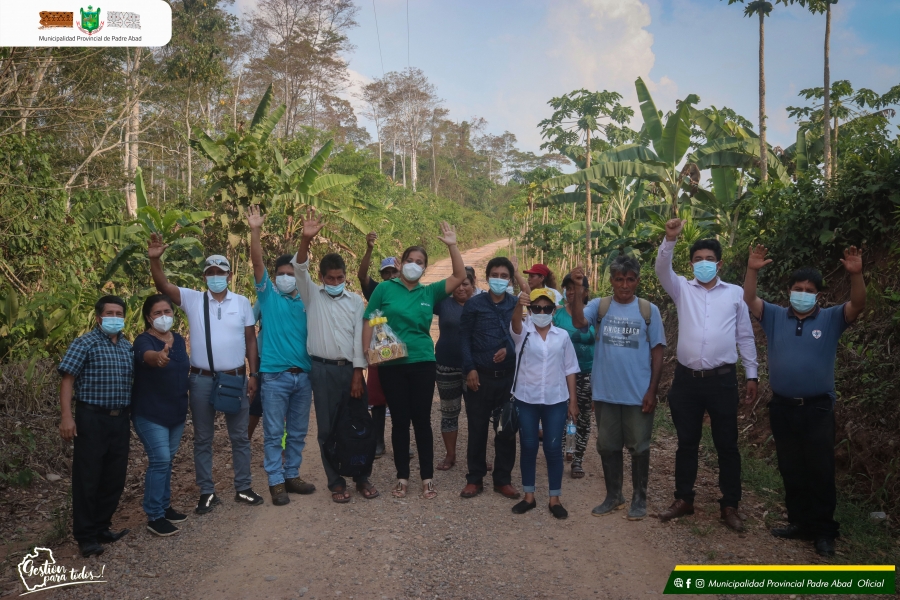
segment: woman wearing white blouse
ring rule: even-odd
[[[518,305],[528,307],[530,318],[523,325],[523,311],[519,308],[513,311],[510,329],[519,359],[512,392],[519,415],[521,452],[520,464],[525,498],[511,509],[514,514],[522,514],[536,507],[535,496],[536,461],[539,443],[538,430],[541,425],[544,431],[543,448],[548,467],[549,493],[549,510],[557,519],[564,519],[569,515],[560,502],[563,468],[562,440],[567,416],[576,419],[579,413],[575,391],[576,375],[579,371],[575,349],[567,332],[552,325],[555,300],[552,290],[538,287],[529,294],[520,293]]]

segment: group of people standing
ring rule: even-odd
[[[167,280],[161,260],[167,246],[154,234],[147,250],[157,294],[146,299],[142,312],[144,331],[131,343],[122,336],[126,304],[116,296],[102,296],[95,306],[96,328],[74,341],[61,362],[61,436],[74,441],[73,482],[74,536],[84,556],[97,555],[128,531],[112,531],[111,520],[124,487],[131,421],[148,455],[143,508],[152,534],[170,536],[187,517],[170,505],[172,466],[190,408],[194,430],[193,451],[199,515],[211,512],[220,502],[212,474],[215,412],[224,412],[231,448],[236,502],[254,506],[265,502],[252,488],[248,423],[251,402],[262,402],[264,464],[273,506],[289,504],[291,494],[312,494],[316,487],[299,477],[311,409],[315,405],[319,449],[333,502],[350,502],[348,483],[327,460],[325,446],[344,401],[364,402],[370,407],[378,440],[376,455],[385,454],[385,421],[389,409],[397,499],[409,494],[413,429],[423,499],[437,497],[431,412],[435,385],[440,399],[441,435],[447,453],[436,468],[447,471],[456,465],[459,419],[464,399],[468,428],[464,498],[478,497],[490,472],[494,491],[512,500],[522,497],[511,480],[517,454],[516,437],[498,432],[499,415],[513,401],[517,420],[523,499],[511,508],[518,515],[536,508],[536,456],[542,444],[547,463],[549,513],[560,519],[569,516],[561,501],[566,420],[576,425],[570,477],[584,478],[583,462],[594,412],[607,496],[592,512],[601,517],[628,506],[627,519],[646,518],[652,430],[666,342],[659,308],[636,295],[642,269],[637,259],[619,255],[610,264],[611,297],[590,299],[583,271],[578,267],[564,277],[560,294],[552,272],[540,263],[521,273],[507,257],[493,257],[486,266],[487,291],[478,290],[475,273],[464,265],[453,228],[442,222],[440,239],[448,248],[453,272],[448,278],[426,285],[420,281],[429,264],[426,248],[416,245],[380,262],[381,283],[367,275],[377,235],[371,233],[358,275],[366,301],[346,289],[346,263],[338,253],[325,254],[318,263],[317,283],[311,273],[309,246],[325,225],[311,208],[305,217],[298,252],[276,258],[273,282],[266,268],[260,241],[265,218],[255,206],[247,211],[258,316],[247,297],[231,292],[232,269],[226,256],[208,256],[203,271],[207,292],[178,287]],[[721,247],[715,239],[696,241],[689,251],[695,278],[678,277],[672,269],[673,250],[684,222],[672,219],[658,254],[655,272],[679,312],[678,360],[668,400],[678,436],[674,504],[658,516],[664,521],[692,513],[703,417],[708,412],[718,456],[721,518],[728,527],[742,531],[740,457],[737,445],[738,351],[746,378],[747,402],[757,395],[757,366],[750,314],[761,320],[769,342],[772,428],[787,494],[790,526],[772,531],[780,537],[812,537],[820,554],[833,553],[836,536],[833,447],[834,361],[839,335],[862,311],[866,301],[860,253],[851,247],[842,262],[851,276],[851,302],[820,311],[815,300],[822,287],[821,275],[810,269],[798,271],[790,280],[791,308],[782,308],[756,298],[756,272],[770,262],[763,247],[752,249],[744,289],[720,280]],[[371,366],[364,357],[374,332],[368,320],[382,314],[408,350],[405,357]],[[237,403],[227,410],[217,403],[224,384],[243,380]],[[358,493],[368,500],[381,494],[369,480],[370,471],[352,479]],[[190,355],[184,338],[172,330],[176,306],[182,309],[190,331]],[[623,497],[625,448],[631,455],[632,499]],[[436,314],[441,334],[435,346],[429,329]],[[493,423],[494,462],[486,460]]]

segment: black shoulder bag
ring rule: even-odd
[[[349,477],[364,477],[370,474],[375,459],[376,439],[374,432],[374,424],[370,415],[364,398],[354,398],[350,396],[349,389],[345,389],[340,403],[331,424],[331,431],[323,447],[326,460],[339,475]]]
[[[515,405],[515,398],[514,394],[524,352],[530,332],[526,335],[519,353],[514,381],[509,400],[501,406],[494,409],[492,419],[495,427],[496,437],[505,441],[514,440],[519,428],[519,418],[518,411]]]
[[[209,369],[213,374],[213,388],[209,398],[209,402],[217,412],[228,414],[236,414],[240,412],[245,390],[245,377],[237,375],[230,375],[216,371],[214,365],[211,344],[209,297],[204,292],[204,318],[206,347],[209,365]]]

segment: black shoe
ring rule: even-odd
[[[523,514],[535,508],[536,508],[536,501],[527,502],[523,500],[518,503],[512,507],[512,512],[515,514]]]
[[[183,522],[187,520],[187,515],[181,513],[177,511],[170,507],[165,510],[164,518],[171,523],[178,523]]]
[[[98,542],[94,541],[90,541],[88,542],[79,542],[79,549],[83,557],[87,558],[93,556],[98,556],[104,553],[104,548]]]
[[[235,497],[235,502],[242,503],[253,506],[264,504],[264,499],[253,491],[252,488],[248,488],[248,489],[236,492]]]
[[[813,539],[810,533],[804,528],[795,524],[789,524],[784,527],[774,528],[769,531],[775,537],[786,539]]]
[[[97,534],[97,541],[100,543],[112,543],[117,541],[123,537],[131,531],[127,528],[121,530],[117,532],[114,532],[108,529]]]
[[[814,545],[816,553],[822,556],[831,557],[835,556],[835,539],[831,537],[820,536],[815,539]]]
[[[273,505],[278,506],[286,505],[290,503],[290,499],[283,482],[274,486],[269,486],[269,490],[271,495]]]
[[[208,494],[201,494],[195,512],[197,514],[206,514],[212,511],[215,505],[220,504],[220,499],[213,493]]]
[[[179,529],[172,524],[167,518],[160,518],[147,523],[147,529],[156,536],[165,537],[171,536],[178,533]]]
[[[560,504],[549,504],[549,510],[554,517],[561,520],[568,518],[568,513],[566,509]]]

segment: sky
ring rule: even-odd
[[[359,25],[348,34],[355,48],[348,57],[352,81],[356,86],[409,65],[421,68],[434,84],[454,120],[485,117],[490,133],[513,132],[524,150],[538,151],[542,140],[536,123],[552,114],[547,100],[579,88],[618,91],[635,111],[634,128],[641,126],[634,82],[639,75],[647,82],[659,110],[673,110],[676,101],[694,92],[702,99],[698,106],[730,107],[758,126],[758,19],[743,17],[743,7],[716,0],[357,0]],[[813,15],[801,7],[777,5],[766,22],[766,66],[768,142],[785,147],[794,142],[796,127],[784,108],[805,104],[798,91],[823,84],[824,15]],[[900,0],[841,0],[832,11],[831,80],[849,79],[855,88],[866,87],[882,94],[900,81]],[[237,0],[237,11],[251,11],[256,0]],[[359,115],[359,122],[374,136],[374,127]]]

